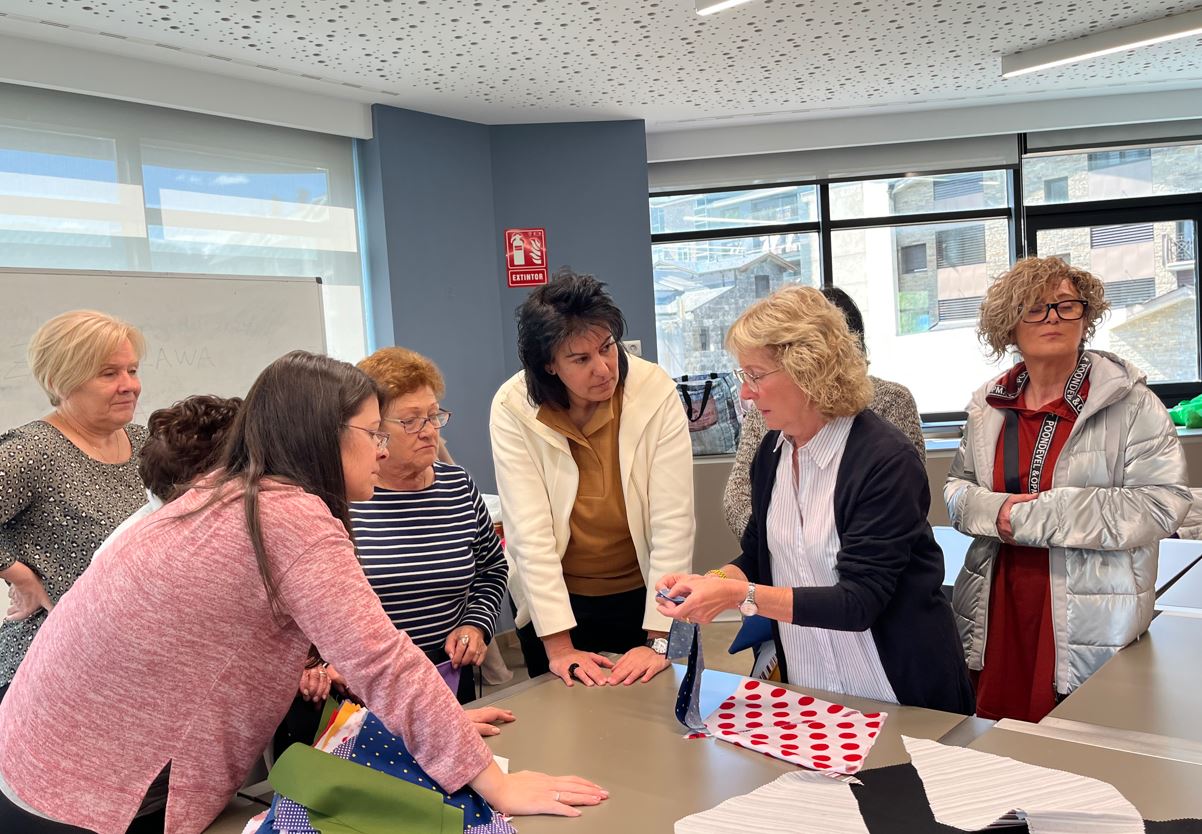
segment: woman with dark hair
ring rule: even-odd
[[[666,667],[666,633],[671,622],[655,609],[653,578],[691,567],[694,531],[691,445],[685,415],[672,380],[657,365],[626,354],[621,344],[626,322],[600,281],[563,269],[548,284],[534,290],[518,310],[518,352],[524,369],[502,385],[491,404],[491,439],[512,571],[510,588],[517,606],[518,633],[531,678],[551,670],[569,686],[645,682]],[[616,665],[595,652],[623,653]]]
[[[89,830],[118,834],[138,815],[157,776],[170,774],[164,829],[171,834],[203,831],[241,785],[291,701],[311,643],[340,668],[357,693],[442,788],[453,792],[467,783],[500,812],[578,814],[572,806],[599,803],[604,791],[583,779],[530,773],[504,775],[429,660],[390,621],[359,567],[350,537],[348,502],[370,497],[390,436],[381,430],[380,391],[366,374],[345,363],[297,350],[272,363],[256,380],[238,414],[217,473],[114,541],[51,614],[0,707],[0,830],[32,833]],[[98,663],[121,674],[95,674]]]

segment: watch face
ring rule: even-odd
[[[648,645],[658,654],[665,655],[668,649],[668,639],[660,637],[650,641]]]
[[[758,614],[758,607],[755,602],[745,601],[739,605],[739,610],[741,614],[748,617],[755,616]]]

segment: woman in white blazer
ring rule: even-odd
[[[568,685],[613,685],[647,681],[666,667],[666,635],[671,622],[655,608],[655,580],[663,575],[691,569],[694,533],[692,457],[686,417],[671,378],[655,364],[627,355],[621,344],[626,321],[599,281],[563,268],[545,285],[534,290],[518,310],[518,348],[523,370],[502,385],[491,404],[490,431],[510,567],[510,589],[517,606],[518,633],[531,677],[552,671]],[[621,653],[616,664],[595,652]]]

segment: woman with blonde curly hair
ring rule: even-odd
[[[781,680],[801,686],[890,702],[963,713],[973,712],[972,690],[948,604],[942,594],[943,558],[927,520],[930,498],[925,469],[913,444],[899,430],[866,408],[872,396],[864,355],[841,313],[816,289],[790,286],[753,305],[731,326],[726,342],[740,363],[741,395],[757,404],[768,430],[751,465],[751,516],[742,539],[740,555],[732,563],[703,577],[680,574],[665,575],[656,585],[670,597],[685,597],[684,602],[661,601],[660,611],[676,619],[703,623],[736,606],[747,617],[758,613],[772,620]]]
[[[1183,452],[1165,408],[1146,385],[1144,372],[1117,356],[1084,348],[1109,306],[1099,279],[1056,258],[1023,258],[991,285],[982,305],[978,336],[995,358],[1015,349],[1022,361],[972,395],[962,441],[943,492],[955,528],[975,538],[955,585],[953,604],[969,667],[974,672],[980,716],[1038,721],[1109,658],[1147,629],[1153,612],[1158,540],[1175,532],[1190,503]]]

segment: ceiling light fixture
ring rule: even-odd
[[[696,14],[703,16],[707,16],[752,1],[750,0],[695,0]]]
[[[1202,10],[1199,10],[1111,30],[1099,32],[1075,39],[1003,56],[1001,64],[1003,78],[1008,78],[1172,40],[1202,34]]]

